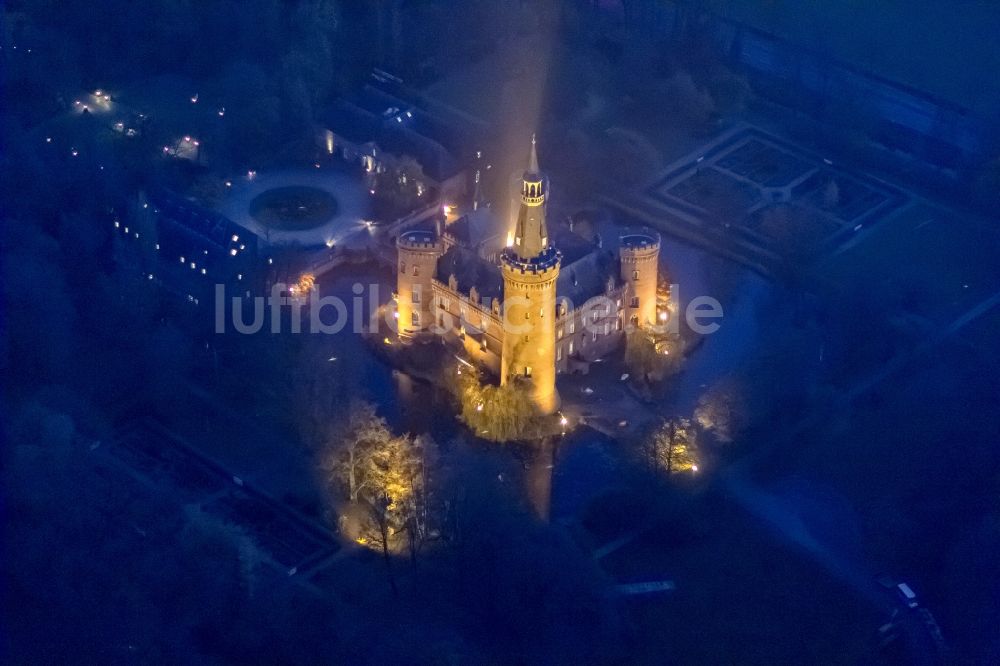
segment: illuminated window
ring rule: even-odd
[[[563,337],[564,333],[564,328],[560,327],[557,331],[557,339],[561,339]]]
[[[574,350],[574,342],[570,340],[568,347],[568,354],[572,355]]]
[[[561,361],[563,357],[563,353],[562,346],[557,346],[557,361]]]
[[[532,371],[532,370],[531,366],[525,366],[524,372],[524,376],[527,377],[531,377]]]
[[[571,335],[576,332],[575,331],[575,322],[570,322],[569,327],[569,334]]]

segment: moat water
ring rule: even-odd
[[[333,372],[343,371],[351,373],[351,397],[372,401],[395,431],[430,435],[442,448],[464,447],[481,451],[490,450],[504,458],[524,486],[525,495],[541,516],[560,522],[576,514],[593,495],[614,482],[616,440],[589,428],[580,427],[533,453],[487,443],[472,436],[458,421],[443,389],[391,367],[370,348],[369,343],[349,326],[339,333],[326,336],[330,356],[338,359],[330,365]],[[752,353],[758,333],[757,311],[769,285],[760,277],[741,271],[735,298],[730,298],[720,328],[687,360],[667,403],[652,406],[653,412],[690,415],[704,390]],[[670,267],[670,279],[680,284],[682,305],[699,295],[710,295],[704,253],[685,246],[667,243],[663,251],[663,262]],[[352,267],[334,272],[320,281],[322,295],[335,295],[350,303],[354,295],[352,285],[361,284],[380,284],[378,306],[387,303],[392,291],[389,273],[365,267]],[[363,316],[369,318],[375,303],[364,302]],[[349,361],[338,367],[339,359]]]

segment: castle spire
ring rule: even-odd
[[[527,260],[537,257],[549,246],[548,232],[545,217],[545,197],[546,181],[539,170],[535,136],[533,134],[528,167],[522,177],[520,204],[514,224],[514,249],[521,258]]]

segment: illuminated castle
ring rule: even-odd
[[[406,231],[397,238],[398,262],[396,305],[399,336],[406,339],[421,335],[438,335],[464,348],[468,357],[496,374],[504,384],[518,377],[528,384],[532,400],[541,414],[553,413],[559,406],[556,373],[588,371],[589,363],[618,347],[628,326],[656,324],[659,235],[648,230],[629,232],[619,236],[617,252],[604,247],[600,236],[585,238],[566,224],[549,225],[546,218],[548,180],[539,169],[534,137],[528,165],[521,178],[516,213],[506,225],[487,207],[479,205],[478,188],[471,213],[452,220],[443,229]]]

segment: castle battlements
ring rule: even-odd
[[[643,231],[641,232],[630,232],[621,236],[620,241],[621,252],[624,254],[628,253],[643,254],[658,254],[660,247],[660,238],[659,234],[651,231]]]
[[[423,251],[438,251],[441,249],[438,240],[433,232],[421,230],[411,230],[400,235],[397,239],[397,247],[404,250]]]
[[[501,253],[501,266],[506,271],[527,275],[544,276],[557,273],[562,259],[562,254],[556,248],[549,246],[538,255],[528,259],[522,258],[508,247]]]
[[[439,335],[462,348],[468,358],[497,374],[502,385],[515,382],[524,388],[538,414],[552,414],[560,405],[555,376],[560,372],[585,372],[590,362],[617,349],[630,326],[652,324],[657,318],[658,258],[661,240],[657,232],[639,228],[621,234],[617,255],[601,249],[600,242],[557,226],[551,228],[546,217],[547,179],[539,169],[534,139],[528,165],[520,179],[519,201],[505,230],[491,228],[490,238],[508,237],[506,247],[494,246],[488,254],[477,252],[477,219],[472,215],[463,216],[442,231],[410,230],[397,237],[398,259],[396,313],[399,336],[404,339],[425,334]]]

